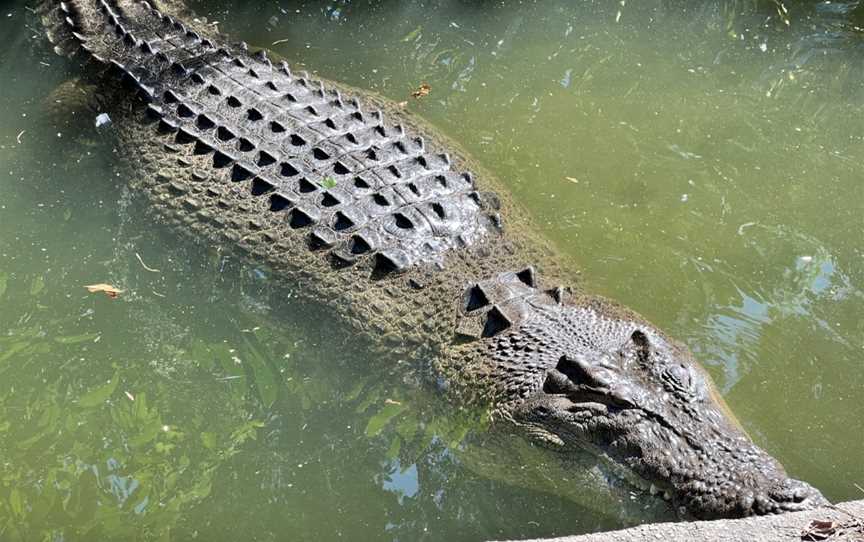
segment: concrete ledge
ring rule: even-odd
[[[645,541],[718,542],[795,542],[808,541],[843,542],[864,542],[864,499],[839,504],[833,507],[779,515],[753,517],[743,519],[649,524],[622,530],[560,538],[528,541],[522,542],[641,542]],[[826,523],[819,525],[812,524],[813,520]]]

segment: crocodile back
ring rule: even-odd
[[[360,102],[302,73],[294,74],[285,62],[274,65],[263,51],[251,55],[246,46],[215,43],[144,1],[79,0],[60,4],[70,31],[86,53],[125,79],[148,102],[147,113],[157,132],[174,134],[173,146],[194,146],[194,153],[210,159],[210,169],[224,170],[230,177],[228,197],[269,208],[256,219],[259,228],[281,227],[294,230],[310,249],[326,251],[334,268],[352,265],[361,259],[372,259],[379,272],[399,271],[420,262],[441,262],[444,251],[473,244],[498,223],[498,216],[484,212],[471,173],[455,171],[448,154],[428,151],[423,137],[407,133],[401,125],[387,123],[381,110],[364,110]]]
[[[468,172],[470,161],[439,134],[388,101],[293,71],[284,62],[272,63],[263,52],[251,53],[245,44],[229,45],[224,37],[195,21],[186,23],[146,2],[130,0],[71,0],[67,2],[49,2],[43,20],[60,52],[81,51],[95,69],[105,92],[118,95],[111,111],[121,160],[132,188],[148,197],[159,217],[200,238],[237,247],[260,265],[267,265],[299,294],[330,307],[357,333],[393,355],[419,355],[426,359],[462,359],[447,350],[463,350],[464,341],[484,341],[490,337],[467,332],[461,305],[465,291],[479,281],[531,266],[556,281],[558,266],[546,244],[534,234],[527,218],[504,194],[496,196],[494,177],[482,172],[476,177]],[[504,234],[502,215],[519,226]],[[120,80],[129,91],[117,91]]]

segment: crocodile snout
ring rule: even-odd
[[[825,506],[831,503],[816,489],[805,482],[787,478],[781,486],[756,497],[753,504],[753,513],[762,514],[781,513],[799,511]]]

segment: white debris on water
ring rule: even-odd
[[[107,113],[102,113],[96,116],[95,123],[96,128],[100,128],[104,126],[109,125],[113,122],[110,117]]]
[[[751,227],[757,224],[756,222],[748,222],[740,225],[737,231],[738,235],[744,235],[744,232],[745,228]]]

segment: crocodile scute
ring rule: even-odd
[[[530,220],[489,175],[437,133],[375,96],[311,77],[219,33],[189,16],[181,4],[132,0],[49,0],[40,5],[40,16],[57,53],[81,58],[87,75],[102,87],[121,159],[132,189],[146,197],[160,218],[195,236],[235,247],[338,315],[349,327],[375,347],[429,362],[453,400],[485,403],[493,414],[492,432],[503,427],[561,455],[588,450],[608,458],[646,482],[686,516],[730,517],[808,509],[827,503],[817,489],[789,477],[777,461],[753,443],[735,423],[707,376],[684,348],[631,311],[580,290],[575,272],[531,229]]]

